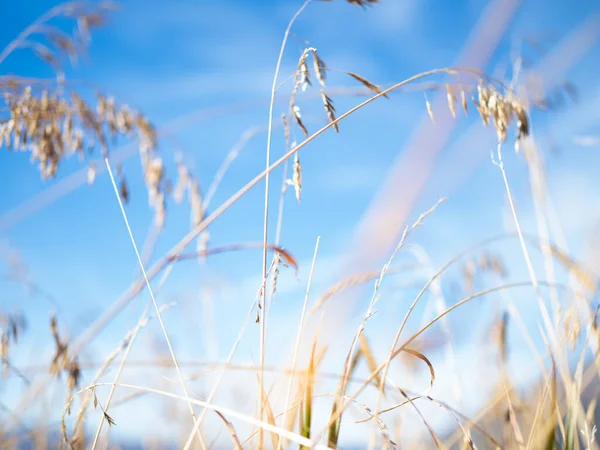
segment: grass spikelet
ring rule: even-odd
[[[433,112],[432,107],[426,94],[425,93],[425,98],[427,111],[430,118],[433,124],[434,123],[435,125],[435,121]]]
[[[293,167],[293,171],[292,184],[294,188],[297,201],[299,204],[301,199],[302,179],[302,168],[299,159],[298,153],[295,153]]]
[[[57,321],[55,316],[52,314],[50,322],[50,328],[52,336],[54,341],[55,347],[55,353],[49,370],[50,374],[60,376],[61,371],[65,369],[69,362],[67,352],[68,347],[66,343],[63,342],[59,334]]]
[[[485,84],[482,82],[477,85],[477,99],[473,98],[473,101],[479,113],[481,118],[486,126],[490,125],[489,124],[490,112],[489,114],[488,108],[489,92]]]
[[[517,142],[524,138],[528,136],[530,131],[529,128],[529,120],[526,112],[524,107],[520,104],[517,103],[513,105],[517,118],[517,127],[518,131],[517,138]]]
[[[164,176],[164,167],[162,159],[159,157],[155,157],[150,160],[146,165],[144,174],[147,185],[149,189],[149,198],[150,206],[154,206],[154,204],[157,200],[160,190],[160,184],[163,180]]]
[[[292,114],[297,124],[302,130],[305,136],[308,137],[309,135],[307,130],[301,119],[300,109],[298,105],[296,105],[296,94],[300,88],[304,91],[308,85],[311,85],[310,78],[310,74],[306,60],[310,52],[315,49],[310,48],[306,48],[301,55],[294,75],[294,85],[290,96],[289,107]]]
[[[2,361],[3,373],[3,377],[6,378],[8,374],[9,365],[10,367],[8,356],[9,348],[11,343],[17,344],[20,337],[26,326],[25,318],[19,314],[12,314],[0,313],[0,358]]]
[[[565,340],[569,345],[572,350],[574,350],[577,343],[581,334],[581,322],[575,305],[571,305],[566,312],[562,318],[563,324],[563,333]]]
[[[294,105],[292,109],[293,115],[295,119],[297,124],[301,129],[306,137],[308,138],[309,134],[307,129],[303,122],[302,123],[300,109],[297,105]]]
[[[364,85],[366,87],[372,91],[378,94],[383,93],[382,89],[378,86],[372,83],[363,77],[357,74],[350,72],[346,72],[347,74]],[[383,94],[384,98],[389,98],[387,94]]]
[[[290,132],[289,125],[288,123],[286,114],[285,113],[281,115],[283,130],[284,128],[284,137],[286,144],[290,142]]]
[[[318,80],[321,86],[325,88],[325,84],[327,67],[323,60],[318,56],[316,49],[312,49],[311,53],[313,61],[313,69]]]
[[[468,116],[468,107],[466,95],[464,89],[465,88],[461,88],[461,102],[462,108],[465,114],[465,116]]]
[[[455,106],[457,102],[456,96],[455,95],[452,89],[449,84],[446,84],[446,89],[448,106],[451,113],[454,119],[456,116],[456,110]]]
[[[333,102],[331,98],[326,94],[324,90],[321,90],[320,93],[327,115],[330,121],[333,122],[333,127],[338,134],[339,132],[339,127],[337,123],[335,115],[335,107],[333,106]]]
[[[308,68],[307,60],[308,52],[304,51],[299,61],[299,65],[298,70],[300,74],[299,83],[303,92],[305,91],[307,87],[312,85],[310,77],[310,72]]]
[[[87,181],[89,185],[92,185],[94,182],[96,174],[96,163],[95,161],[89,164],[87,175]]]
[[[195,179],[191,179],[189,188],[190,190],[190,197],[191,217],[192,227],[198,226],[204,218],[205,214],[204,208],[200,191],[200,187],[198,181]]]
[[[188,171],[187,167],[183,162],[182,156],[179,153],[176,157],[176,164],[178,177],[175,186],[173,190],[173,197],[176,203],[182,203],[183,199],[187,186],[188,187],[190,180],[190,175]]]
[[[273,268],[272,284],[271,293],[273,296],[276,292],[277,284],[279,273],[279,267],[281,263],[281,255],[277,252],[274,257]]]

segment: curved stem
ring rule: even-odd
[[[267,138],[265,178],[264,210],[263,241],[264,245],[267,245],[268,237],[269,190],[270,184],[270,161],[272,137],[274,108],[277,82],[287,41],[292,27],[294,23],[299,16],[312,0],[306,0],[294,15],[287,26],[282,42],[276,66],[272,84],[271,95],[269,110],[269,118]],[[263,370],[265,355],[267,316],[267,306],[265,305],[266,295],[267,271],[267,250],[265,246],[263,253],[262,267],[261,278],[262,276],[259,307],[261,313],[260,328],[260,352],[259,357],[261,369],[259,373],[259,383],[262,389],[264,389]],[[259,417],[262,421],[264,406],[264,399],[261,394],[259,397]],[[262,431],[259,434],[259,447],[262,447]]]

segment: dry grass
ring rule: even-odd
[[[94,184],[97,169],[92,150],[97,147],[106,163],[139,266],[140,277],[77,338],[67,338],[56,315],[51,316],[49,333],[54,349],[50,364],[42,369],[57,377],[64,376],[66,397],[57,409],[62,418],[60,425],[43,423],[31,430],[23,419],[49,387],[52,379],[38,375],[32,384],[29,373],[13,364],[21,335],[26,332],[26,313],[0,311],[0,348],[4,380],[17,375],[27,387],[18,408],[4,407],[10,422],[20,426],[35,447],[99,448],[111,442],[105,424],[127,429],[127,418],[116,420],[112,411],[147,395],[166,400],[177,409],[187,406],[186,416],[178,416],[182,448],[210,449],[222,430],[234,448],[337,448],[354,426],[361,430],[370,449],[408,448],[411,432],[404,434],[402,424],[409,414],[419,419],[429,440],[419,442],[414,448],[596,449],[595,401],[585,401],[598,395],[600,372],[598,310],[592,303],[598,275],[550,239],[551,222],[545,208],[547,186],[538,149],[534,145],[530,113],[533,108],[547,109],[576,94],[569,82],[547,95],[518,92],[508,83],[464,66],[433,69],[384,87],[354,72],[339,71],[370,93],[367,99],[345,112],[337,111],[325,56],[308,44],[300,54],[295,72],[282,83],[279,75],[293,24],[312,1],[307,0],[292,18],[285,33],[274,72],[267,127],[247,130],[222,163],[206,193],[182,156],[175,155],[176,180],[169,182],[156,130],[145,116],[101,93],[93,107],[64,77],[64,63],[74,64],[84,52],[92,29],[101,25],[114,5],[104,3],[92,9],[77,2],[55,7],[32,24],[0,54],[0,64],[17,49],[32,50],[55,70],[56,79],[50,82],[11,76],[0,76],[5,102],[0,124],[0,147],[8,151],[28,151],[43,178],[55,179],[65,159],[77,154],[87,164],[87,183]],[[425,233],[442,200],[407,227],[383,268],[341,279],[314,301],[310,298],[321,239],[317,240],[297,330],[289,352],[280,356],[280,368],[266,365],[269,331],[271,306],[277,299],[281,267],[299,268],[292,248],[284,248],[280,241],[288,187],[292,187],[296,201],[301,203],[304,171],[299,152],[330,129],[343,134],[343,121],[369,104],[421,81],[433,82],[424,88],[425,111],[435,124],[434,110],[427,93],[443,93],[452,119],[474,107],[483,127],[492,127],[498,144],[491,162],[498,167],[517,232],[487,240],[461,252],[429,276],[406,309],[388,349],[377,348],[366,337],[383,295],[383,279],[408,274],[418,280],[416,264],[392,266],[417,231]],[[162,315],[172,305],[160,306],[156,298],[177,263],[252,248],[262,251],[261,279],[246,318],[223,364],[189,377]],[[479,413],[469,417],[431,394],[441,376],[432,354],[445,351],[453,358],[452,343],[428,345],[423,337],[455,311],[485,296],[533,286],[543,323],[538,330],[547,347],[541,355],[513,304],[500,313],[485,343],[495,351],[499,381]],[[136,139],[150,206],[154,211],[154,228],[158,233],[165,228],[168,197],[179,205],[187,197],[191,226],[189,232],[151,266],[139,250],[124,206],[131,194],[120,164],[112,164],[110,146],[118,139]],[[265,181],[263,241],[209,247],[209,226],[261,181]],[[323,318],[332,298],[371,280],[375,285],[367,307],[343,354],[333,355],[320,337],[329,325]],[[168,356],[150,363],[153,368],[175,367],[176,381],[165,377],[166,389],[122,380],[125,370],[136,366],[128,359],[133,345],[152,316],[159,321]],[[147,289],[152,299],[135,325],[90,378],[80,358],[90,341],[114,320],[125,306]],[[267,134],[265,169],[211,212],[209,206],[224,176],[246,143],[264,129]],[[508,141],[517,152],[522,152],[529,167],[538,235],[524,234],[503,156]],[[514,322],[535,356],[531,369],[540,372],[540,388],[520,393],[508,369],[510,347],[507,335]],[[423,317],[422,325],[408,332],[417,310],[431,290],[441,296],[440,281],[463,259],[458,278],[465,296],[447,307],[443,301],[432,319]],[[254,395],[256,410],[248,413],[219,403],[225,378],[240,369],[248,372],[243,390]],[[509,281],[503,254],[487,247],[504,239],[518,242],[528,271],[523,281]],[[242,368],[231,362],[254,313],[260,332],[252,354],[259,362]],[[282,156],[272,161],[277,93],[290,84],[289,101],[281,118],[286,147]],[[270,175],[283,166],[275,242],[269,241]],[[308,99],[311,90],[327,123],[315,132],[301,111],[298,101]],[[57,302],[24,274],[22,264],[13,257],[4,279],[20,282],[51,302]],[[456,432],[436,429],[427,413],[433,405],[450,418]],[[0,448],[17,448],[19,438],[9,425],[0,425]],[[405,387],[401,374],[412,373],[427,386],[420,393]],[[207,377],[217,371],[205,394],[189,388],[196,377]],[[71,21],[75,26],[71,35],[53,24],[57,19]],[[377,7],[377,0],[347,0],[348,6]],[[343,360],[332,374],[321,367],[341,356]],[[48,442],[47,426],[61,431],[58,441]],[[149,236],[144,254],[152,254],[158,234]],[[220,431],[205,423],[207,414],[218,416]],[[533,249],[541,253],[543,272],[534,264]],[[103,381],[111,368],[116,369],[113,381]],[[566,283],[557,282],[560,269],[566,274]],[[498,282],[490,287],[484,282],[490,278]],[[175,383],[183,395],[170,391]],[[186,250],[196,240],[196,250]],[[116,392],[128,394],[116,399]]]

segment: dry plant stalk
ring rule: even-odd
[[[10,366],[8,355],[11,343],[16,345],[18,342],[22,333],[26,327],[26,322],[24,317],[22,314],[16,313],[12,314],[0,313],[0,357],[2,361],[3,373],[4,379],[8,374],[8,370]]]

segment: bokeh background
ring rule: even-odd
[[[393,264],[401,269],[385,277],[376,310],[364,329],[375,356],[383,360],[411,301],[434,272],[454,256],[487,238],[509,234],[483,248],[503,263],[505,274],[483,273],[474,279],[475,290],[529,279],[500,172],[490,156],[497,150],[494,129],[484,127],[474,108],[453,118],[447,110],[443,76],[423,79],[369,105],[341,122],[339,134],[330,129],[300,151],[303,182],[299,204],[291,187],[285,194],[279,243],[298,260],[299,271],[282,267],[269,315],[266,360],[269,366],[289,366],[316,241],[320,236],[309,306],[337,282],[352,274],[382,269],[404,230],[442,197],[446,199],[411,235]],[[272,157],[277,158],[286,152],[280,116],[286,112],[298,59],[305,47],[314,46],[328,66],[327,90],[339,115],[373,94],[344,73],[353,71],[384,88],[422,71],[449,66],[473,66],[509,83],[529,98],[549,98],[546,110],[532,110],[530,147],[539,155],[546,185],[544,211],[536,210],[532,188],[533,170],[523,151],[515,152],[510,137],[502,152],[523,231],[538,236],[541,213],[551,240],[594,271],[597,267],[600,148],[600,9],[594,1],[565,2],[536,0],[455,1],[397,0],[362,8],[342,1],[312,2],[294,23],[282,63],[275,105]],[[93,100],[96,89],[144,112],[158,129],[160,151],[169,177],[176,178],[175,155],[181,155],[205,194],[232,147],[239,150],[208,206],[209,213],[264,169],[271,85],[284,30],[301,3],[296,1],[131,1],[123,1],[105,25],[94,31],[88,52],[66,74],[83,97]],[[64,381],[47,374],[54,348],[48,314],[54,311],[61,330],[71,341],[82,335],[139,276],[139,266],[102,159],[93,185],[86,183],[88,163],[74,157],[61,164],[56,179],[43,181],[26,152],[11,152],[0,150],[0,251],[5,279],[0,282],[0,311],[23,314],[28,327],[9,356],[12,369],[0,382],[2,430],[13,434],[44,426],[57,433],[65,397]],[[261,282],[262,251],[250,249],[177,264],[156,299],[161,303],[176,303],[163,314],[178,357],[194,391],[205,396],[219,375],[212,365],[224,362],[245,321],[250,318],[232,362],[240,366],[256,366],[259,352],[259,327],[249,311]],[[512,383],[525,393],[540,380],[534,350],[544,355],[547,347],[539,332],[541,318],[532,287],[492,293],[459,308],[421,336],[422,349],[437,370],[432,395],[470,416],[489,400],[501,376],[493,334],[499,317],[511,310],[507,365]],[[147,394],[115,406],[109,413],[118,426],[109,429],[111,444],[147,445],[155,439],[171,444],[187,438],[191,423],[184,403]],[[158,261],[190,228],[190,207],[169,200],[165,228],[156,236],[135,142],[122,141],[112,146],[111,154],[121,162],[131,193],[126,209],[138,246],[156,241],[148,262]],[[373,281],[332,298],[321,334],[327,350],[320,370],[338,373],[373,292]],[[153,319],[139,335],[121,381],[180,393],[158,322]],[[262,240],[264,188],[262,181],[209,227],[209,247]],[[145,290],[88,342],[80,356],[82,387],[138,320],[150,297]],[[482,256],[478,249],[453,266],[423,298],[408,321],[406,335],[467,295],[465,267]],[[214,401],[252,415],[257,391],[256,371],[229,369]],[[0,41],[4,46],[55,3],[43,0],[3,4]],[[22,48],[2,62],[2,74],[51,79],[54,73],[30,51]],[[428,366],[402,357],[389,372],[396,383],[418,393],[429,385]],[[315,86],[298,95],[306,125],[311,133],[328,123]],[[398,430],[403,440],[432,443],[416,412],[405,410]],[[361,448],[369,441],[369,424],[354,425],[361,412],[356,410],[342,425],[342,442]],[[275,241],[283,168],[271,175],[270,243]],[[440,435],[449,433],[457,425],[449,415],[429,404],[422,409]],[[221,422],[209,413],[204,428],[221,446],[229,442]],[[531,249],[539,279],[546,279],[545,265],[538,249]],[[324,423],[330,408],[316,401],[316,420]],[[92,410],[87,427],[94,433],[101,413]],[[37,292],[10,278],[15,273],[37,286]],[[335,390],[335,380],[323,380],[322,392]],[[242,437],[251,430],[242,423],[234,422]],[[428,117],[426,99],[433,105],[435,124]],[[557,280],[566,281],[569,274],[558,267]],[[46,383],[42,392],[30,397],[38,383]],[[117,389],[117,398],[126,398],[132,391]],[[292,127],[295,140],[302,141],[301,130]],[[109,389],[97,388],[101,403]],[[110,383],[115,368],[102,379]]]

